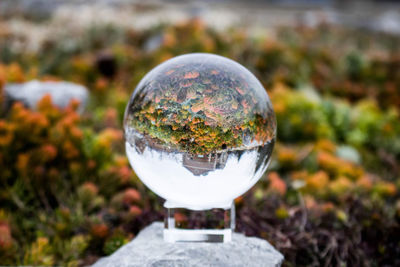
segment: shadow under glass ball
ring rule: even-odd
[[[217,55],[199,53],[180,56],[167,61],[156,67],[143,78],[133,93],[127,106],[124,121],[127,154],[131,164],[139,177],[150,189],[167,200],[194,208],[211,207],[229,202],[246,191],[262,176],[268,165],[274,144],[276,129],[275,115],[267,93],[257,78],[241,65],[229,59]]]

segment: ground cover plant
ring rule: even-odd
[[[10,32],[0,38],[0,89],[8,82],[23,82],[31,79],[50,80],[67,80],[83,84],[90,89],[91,98],[84,114],[77,113],[77,102],[64,109],[56,108],[48,96],[41,100],[36,110],[29,110],[19,102],[6,109],[3,94],[0,124],[0,264],[5,265],[59,265],[78,266],[90,264],[100,257],[110,254],[134,237],[141,229],[153,221],[162,219],[162,201],[142,185],[129,166],[123,147],[122,122],[123,113],[131,92],[146,72],[161,62],[176,55],[192,52],[207,52],[219,54],[236,60],[251,70],[268,90],[277,116],[277,142],[269,172],[249,192],[235,200],[237,207],[237,231],[266,239],[285,255],[285,266],[400,266],[400,202],[399,198],[400,180],[400,117],[400,38],[380,33],[323,25],[314,28],[298,27],[280,27],[274,37],[252,36],[240,29],[216,32],[197,19],[176,25],[162,25],[153,29],[141,31],[110,26],[88,28],[80,38],[50,36],[36,52],[14,49],[16,39],[23,47],[23,38]],[[155,39],[160,41],[150,49],[148,43]],[[191,219],[178,215],[177,220],[186,221]]]

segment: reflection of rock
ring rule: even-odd
[[[168,147],[163,144],[159,143],[156,138],[151,138],[150,136],[141,134],[136,132],[137,131],[132,130],[131,132],[126,132],[125,135],[125,139],[132,145],[133,143],[138,154],[143,154],[144,150],[148,147],[153,150],[170,153],[172,152],[176,152],[177,151],[173,149]]]
[[[129,132],[125,132],[125,138],[127,142],[133,146],[138,154],[143,154],[146,148],[157,151],[167,153],[176,153],[183,154],[183,166],[190,171],[195,175],[204,175],[211,171],[218,169],[222,169],[225,167],[228,156],[228,152],[212,153],[205,155],[199,155],[188,153],[183,153],[176,150],[163,144],[160,144],[157,140],[146,135],[143,135],[134,131]]]
[[[220,153],[214,153],[206,155],[194,155],[189,153],[185,153],[183,157],[183,166],[189,170],[195,175],[202,175],[214,170],[219,169],[223,169],[226,163],[228,154],[225,152]]]
[[[137,153],[142,155],[146,147],[146,142],[145,144],[144,138],[136,137],[132,137],[134,138],[126,138],[126,139],[130,144],[131,146],[135,147]]]
[[[8,108],[16,101],[22,101],[28,108],[35,109],[37,104],[44,96],[48,94],[51,96],[53,104],[64,109],[73,99],[80,101],[80,106],[79,110],[83,111],[88,99],[88,90],[84,86],[68,82],[59,81],[55,82],[53,81],[43,82],[35,80],[29,82],[18,84],[6,84],[4,89],[6,100],[6,107]]]

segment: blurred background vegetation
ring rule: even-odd
[[[0,123],[0,265],[53,265],[80,266],[93,263],[101,256],[109,255],[132,238],[150,222],[163,219],[162,200],[145,188],[132,171],[125,156],[121,123],[126,103],[138,82],[154,66],[174,56],[192,52],[207,52],[222,55],[237,61],[251,70],[261,81],[271,97],[278,121],[278,140],[268,173],[247,193],[235,200],[237,208],[237,231],[266,239],[285,255],[285,266],[400,266],[400,117],[400,37],[396,31],[399,21],[398,13],[372,1],[353,1],[353,9],[347,10],[345,1],[318,1],[310,6],[264,5],[257,1],[244,7],[240,2],[229,8],[226,1],[215,6],[177,1],[134,3],[115,1],[115,5],[104,4],[91,6],[75,3],[36,1],[7,1],[1,2],[0,37],[0,93],[7,83],[18,83],[36,79],[44,81],[70,81],[86,86],[90,92],[90,100],[83,114],[77,111],[78,103],[74,101],[64,109],[54,105],[50,96],[43,97],[34,111],[17,102],[8,108],[4,94],[0,94],[1,108]],[[369,21],[358,21],[372,12]],[[282,19],[272,23],[271,17]],[[362,9],[352,13],[361,4]]]

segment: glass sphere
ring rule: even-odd
[[[197,53],[179,56],[171,59],[154,68],[143,78],[133,93],[125,111],[124,124],[127,156],[138,177],[155,193],[171,202],[193,209],[203,209],[224,206],[253,186],[263,174],[268,166],[274,144],[276,132],[276,119],[270,100],[264,88],[254,75],[241,65],[227,58],[210,54]]]

